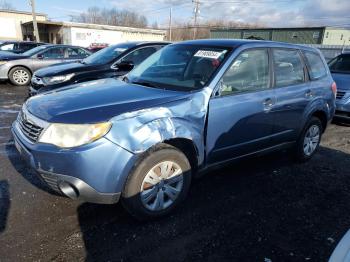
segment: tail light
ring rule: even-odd
[[[337,86],[335,82],[333,82],[331,88],[334,95],[336,98],[337,92]]]

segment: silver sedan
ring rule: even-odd
[[[0,52],[0,79],[5,80],[9,79],[11,83],[18,86],[24,86],[29,84],[31,80],[31,77],[36,70],[55,64],[69,62],[77,61],[85,58],[91,54],[89,51],[81,47],[65,45],[43,45],[30,50],[20,55],[7,52]]]

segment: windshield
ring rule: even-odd
[[[229,50],[224,48],[206,47],[202,46],[177,44],[165,47],[151,56],[143,62],[127,76],[128,81],[134,83],[153,87],[173,89],[187,91],[203,88],[208,82],[220,66],[227,55]]]
[[[99,51],[84,59],[83,62],[85,64],[106,64],[112,62],[128,49],[136,45],[132,44],[117,44],[119,45],[115,45],[108,47],[107,47]]]
[[[23,55],[30,56],[34,55],[47,48],[49,46],[41,45],[43,46],[39,46],[29,50],[23,53]]]
[[[350,73],[350,55],[340,55],[329,62],[329,67],[331,72],[348,73]]]

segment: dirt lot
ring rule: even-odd
[[[0,88],[0,261],[75,261],[79,260],[120,261],[327,261],[336,244],[350,227],[350,127],[335,125],[330,126],[323,138],[322,146],[317,155],[310,162],[303,164],[294,164],[286,152],[247,160],[223,169],[214,171],[194,182],[188,199],[176,213],[169,217],[154,222],[140,223],[134,220],[118,205],[108,206],[78,203],[62,197],[50,194],[45,186],[21,161],[11,141],[10,126],[25,97],[25,89],[3,85]]]

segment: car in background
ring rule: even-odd
[[[328,65],[330,69],[332,76],[336,83],[338,89],[337,94],[336,105],[335,120],[339,120],[347,122],[350,122],[350,53],[345,53],[340,55],[329,61]]]
[[[95,53],[78,63],[57,65],[39,70],[33,75],[29,92],[30,96],[71,84],[84,82],[103,78],[123,76],[151,55],[169,43],[163,42],[128,42],[110,46]]]
[[[24,105],[12,127],[15,146],[22,156],[55,191],[71,198],[98,203],[114,203],[120,200],[129,212],[139,219],[153,218],[167,214],[175,208],[186,198],[193,175],[244,157],[290,148],[298,161],[307,161],[316,153],[323,133],[334,114],[336,89],[325,60],[319,51],[313,48],[282,43],[242,40],[197,40],[168,45],[152,55],[121,79],[108,78],[65,87],[30,98]]]
[[[93,43],[87,48],[90,52],[94,53],[103,49],[109,46],[108,44],[104,43]]]
[[[20,54],[25,52],[36,47],[43,45],[45,45],[45,43],[41,43],[26,41],[5,41],[0,43],[0,51],[4,51],[13,53]]]
[[[67,62],[72,62],[81,60],[89,56],[91,53],[87,50],[81,47],[66,45],[57,45],[50,44],[46,45],[42,45],[25,52],[22,54],[5,53],[0,53],[0,79],[5,80],[9,80],[13,85],[22,86],[29,85],[31,77],[36,70],[55,64]]]

